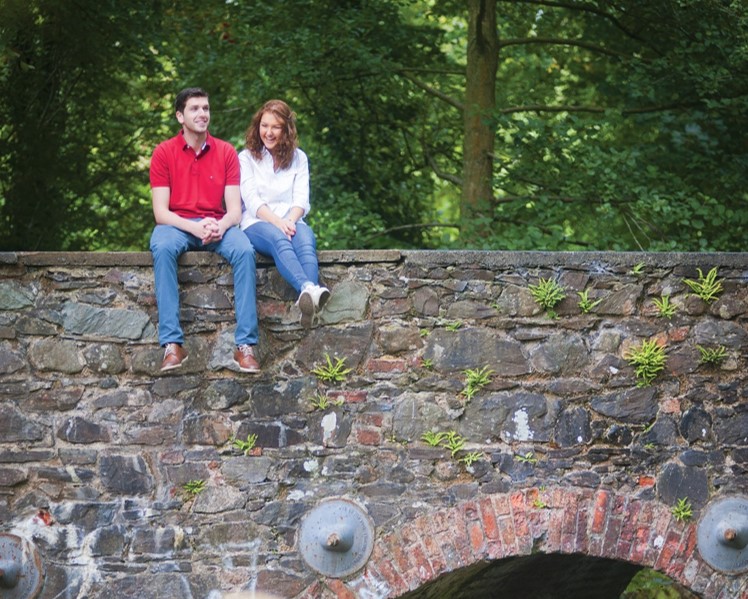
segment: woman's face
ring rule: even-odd
[[[259,127],[260,138],[268,151],[272,153],[273,151],[282,140],[284,128],[284,123],[271,112],[266,112],[262,115]]]

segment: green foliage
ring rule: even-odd
[[[671,508],[671,512],[677,521],[684,522],[692,518],[693,515],[692,506],[687,497],[677,499],[676,505]]]
[[[529,284],[529,289],[536,303],[545,310],[547,315],[553,318],[558,317],[553,308],[566,297],[564,290],[557,282],[551,279],[546,279],[540,278],[537,285]]]
[[[429,358],[423,358],[421,361],[421,365],[424,369],[429,370],[433,369],[434,365],[433,359]]]
[[[344,401],[342,398],[334,401],[330,400],[325,394],[317,393],[310,401],[311,405],[316,409],[321,410],[325,410],[332,406],[339,406],[343,405]]]
[[[462,326],[462,322],[458,320],[457,320],[450,322],[445,325],[446,330],[453,332],[459,330]]]
[[[665,348],[654,340],[645,340],[639,346],[633,347],[628,351],[625,357],[629,364],[635,367],[635,373],[637,380],[637,387],[644,387],[649,386],[664,368],[666,360]]]
[[[206,481],[197,479],[186,482],[182,487],[186,494],[193,497],[199,494],[205,490],[206,486]]]
[[[449,450],[452,458],[455,458],[456,454],[464,448],[465,440],[459,434],[454,431],[441,432],[431,431],[427,431],[422,435],[421,439],[429,445],[433,447],[441,447]],[[470,457],[468,465],[472,463],[483,454],[478,454],[478,458]]]
[[[538,460],[532,452],[528,452],[523,455],[519,454],[515,455],[515,460],[522,463],[528,463],[533,465],[537,464]]]
[[[584,289],[586,290],[577,293],[580,298],[578,305],[582,313],[587,314],[591,312],[596,306],[602,302],[602,299],[593,300],[589,298],[589,289]]]
[[[710,365],[720,365],[727,355],[727,350],[725,346],[720,345],[716,347],[709,348],[698,345],[697,346],[700,353],[700,363]]]
[[[645,273],[644,272],[645,264],[646,263],[640,262],[635,265],[634,265],[629,273],[635,276],[640,276]]]
[[[458,434],[454,431],[448,431],[445,438],[442,443],[443,446],[450,451],[452,458],[454,458],[458,452],[464,448],[465,443],[465,439]]]
[[[495,372],[487,366],[485,366],[479,369],[467,369],[462,373],[466,378],[465,386],[460,394],[469,400],[481,389],[485,386],[490,383],[491,375]]]
[[[664,295],[660,298],[654,298],[653,302],[658,309],[658,315],[665,318],[670,319],[677,311],[677,306],[669,302],[669,295]]]
[[[739,131],[748,129],[748,100],[735,73],[748,71],[748,17],[737,2],[664,1],[598,5],[594,11],[576,3],[553,3],[539,12],[533,3],[497,1],[500,52],[495,81],[488,75],[470,85],[494,86],[495,106],[483,114],[493,144],[489,195],[475,205],[466,203],[467,191],[486,181],[467,180],[463,171],[467,49],[474,47],[465,22],[470,4],[426,0],[337,3],[333,16],[327,4],[309,0],[274,3],[183,0],[178,10],[170,3],[87,4],[84,17],[74,0],[6,0],[2,6],[0,84],[5,100],[0,110],[0,249],[146,249],[152,223],[147,168],[154,145],[177,130],[171,103],[178,88],[199,83],[211,93],[212,132],[241,148],[244,131],[254,110],[269,97],[286,98],[297,112],[301,146],[310,156],[312,205],[309,221],[317,234],[319,248],[461,248],[521,250],[743,251],[748,218],[744,180],[748,159]]]
[[[483,456],[482,452],[475,451],[473,452],[469,452],[460,457],[458,461],[463,464],[467,467],[469,467],[474,463],[480,460]]]
[[[231,441],[233,446],[242,452],[245,456],[250,454],[254,448],[256,444],[258,438],[258,434],[248,434],[246,440],[237,439],[236,437],[232,437]]]
[[[429,446],[436,447],[440,446],[446,437],[446,433],[442,432],[431,431],[427,431],[422,435],[421,439],[429,445]]]
[[[336,357],[334,362],[327,352],[325,355],[326,364],[313,368],[312,373],[319,379],[324,382],[341,382],[345,381],[347,376],[352,370],[351,368],[344,368],[346,358],[338,358]]]
[[[621,599],[696,599],[692,593],[682,590],[674,581],[663,574],[651,569],[643,568],[632,579],[626,589],[621,595]]]
[[[699,297],[707,303],[712,303],[718,298],[723,289],[722,283],[723,279],[717,279],[718,268],[714,267],[705,276],[700,268],[697,268],[699,275],[698,280],[684,279],[684,283],[692,290],[693,294]]]

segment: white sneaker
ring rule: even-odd
[[[318,312],[322,309],[329,299],[332,293],[326,287],[322,287],[316,284],[310,291],[314,304],[315,312]]]
[[[300,323],[306,328],[311,328],[319,312],[330,298],[331,294],[327,288],[316,285],[309,285],[303,288],[296,303],[300,310],[301,314]]]
[[[315,302],[313,294],[315,287],[314,285],[309,285],[303,288],[296,303],[300,310],[301,314],[301,324],[306,328],[310,328],[312,325],[316,310],[315,309]]]

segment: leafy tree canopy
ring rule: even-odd
[[[0,107],[0,220],[5,230],[0,249],[146,249],[152,222],[147,172],[152,147],[178,129],[172,106],[174,93],[186,85],[201,85],[210,91],[214,134],[240,146],[252,113],[268,98],[282,97],[298,111],[301,142],[312,165],[313,213],[309,216],[323,248],[404,247],[466,247],[490,249],[743,250],[747,217],[744,178],[748,161],[745,138],[748,110],[748,18],[740,0],[565,1],[551,0],[338,0],[335,4],[301,0],[278,3],[224,0],[140,1],[6,0],[0,7],[0,83],[5,101]],[[470,62],[486,41],[496,45],[495,66],[474,71]],[[480,113],[480,131],[466,129],[475,91],[492,100]],[[479,182],[471,166],[476,148],[489,167]],[[497,24],[480,38],[468,27],[491,16]]]

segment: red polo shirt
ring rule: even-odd
[[[153,152],[150,168],[150,187],[170,187],[169,209],[185,218],[198,218],[211,217],[219,219],[225,215],[224,192],[227,185],[240,185],[240,168],[236,150],[232,145],[208,134],[202,151],[198,154],[187,144],[181,131],[176,136],[159,144]]]

